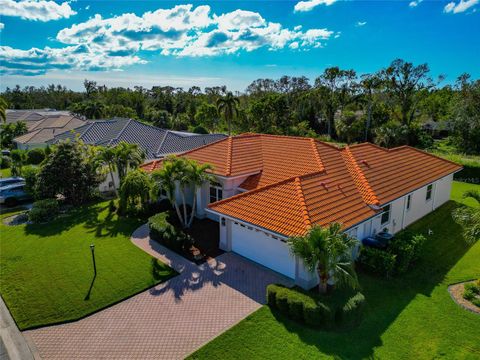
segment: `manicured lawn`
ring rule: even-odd
[[[6,178],[11,176],[11,169],[9,168],[5,168],[7,169],[0,169],[1,178]]]
[[[108,212],[108,203],[105,202],[74,210],[67,216],[48,224],[36,225],[7,226],[0,223],[0,292],[21,330],[28,328],[77,319],[124,299],[171,277],[176,273],[164,264],[159,263],[130,242],[130,234],[142,223],[138,220],[128,219],[119,219]],[[94,280],[90,244],[95,244],[97,275]]]
[[[260,359],[305,359],[328,358],[351,359],[371,358],[388,359],[430,359],[437,358],[460,359],[480,359],[480,317],[461,308],[453,302],[447,290],[448,284],[480,277],[480,242],[469,248],[463,241],[460,228],[452,221],[451,210],[460,204],[452,201],[411,226],[411,230],[427,234],[429,228],[434,234],[429,236],[420,260],[412,271],[400,278],[386,280],[359,273],[362,287],[368,303],[366,318],[357,329],[346,332],[328,332],[316,331],[294,323],[275,313],[265,306],[194,354],[191,358],[200,359],[214,358],[223,359],[255,358]],[[479,185],[455,183],[452,198],[460,201],[461,193],[468,188],[480,189]]]

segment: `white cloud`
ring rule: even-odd
[[[447,4],[444,8],[444,12],[448,13],[452,13],[455,14],[465,12],[465,11],[479,3],[479,0],[460,0],[460,2],[456,3],[453,1]]]
[[[76,13],[70,6],[68,2],[64,2],[59,4],[54,1],[38,0],[23,0],[19,1],[9,0],[0,0],[0,15],[7,16],[21,17],[22,19],[40,21],[44,22],[52,20],[56,20],[69,17],[75,15]]]
[[[423,0],[414,0],[410,2],[409,5],[410,8],[414,8],[418,6],[422,1],[423,3]]]
[[[320,5],[324,5],[329,6],[336,2],[338,0],[307,0],[305,1],[301,1],[297,3],[294,7],[294,12],[306,12],[310,11],[316,7]]]
[[[125,66],[145,62],[139,57],[148,52],[155,52],[167,56],[190,57],[215,56],[243,51],[249,52],[262,48],[274,51],[282,49],[305,50],[322,47],[325,41],[333,36],[334,32],[327,29],[313,29],[303,30],[298,26],[292,29],[285,28],[279,23],[269,22],[258,13],[239,9],[231,12],[219,15],[212,13],[209,6],[179,5],[169,9],[160,9],[140,15],[131,13],[105,18],[98,14],[86,21],[61,30],[55,38],[66,46],[60,49],[47,48],[43,49],[18,50],[5,47],[6,52],[0,56],[7,64],[2,71],[7,72],[11,69],[39,70],[45,72],[52,68],[56,69],[69,67],[79,70],[89,70],[120,69]],[[28,69],[27,64],[42,59],[41,65]]]
[[[0,23],[0,31],[4,29],[5,26],[4,23]]]
[[[85,10],[89,10],[90,9],[90,5],[87,5],[85,8]]]
[[[366,25],[368,23],[365,21],[358,21],[355,26],[357,27],[361,27]]]

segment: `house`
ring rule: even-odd
[[[28,150],[33,148],[46,147],[51,140],[55,138],[56,135],[84,126],[88,122],[73,115],[53,114],[44,115],[42,118],[37,118],[38,113],[33,113],[28,118],[31,120],[26,121],[28,130],[27,133],[13,139],[13,142],[16,148],[24,150]],[[32,120],[34,118],[37,120]]]
[[[25,122],[29,131],[35,126],[37,122],[43,120],[47,117],[54,116],[67,116],[71,115],[70,111],[60,111],[53,109],[42,109],[24,110],[6,109],[6,122],[7,124],[19,122]]]
[[[181,153],[226,138],[226,135],[220,134],[197,134],[185,132],[166,130],[131,119],[121,118],[116,118],[108,120],[102,120],[92,121],[82,126],[55,136],[49,143],[54,144],[60,141],[68,139],[78,138],[87,144],[101,146],[114,146],[123,141],[128,143],[137,144],[145,152],[147,161],[154,159],[161,159],[168,155]],[[100,191],[111,191],[114,183],[118,188],[120,182],[117,175],[113,182],[109,174],[104,182],[100,186]]]
[[[295,280],[296,284],[305,288],[310,288],[318,283],[317,275],[307,271],[301,259],[292,256],[286,241],[289,236],[303,235],[314,223],[324,227],[333,222],[341,223],[345,231],[360,240],[383,230],[396,233],[448,201],[454,173],[462,169],[459,165],[411,147],[405,146],[392,149],[385,149],[369,143],[347,146],[343,148],[309,138],[292,137],[257,134],[247,134],[228,138],[188,152],[181,155],[199,162],[213,164],[216,181],[203,186],[196,194],[198,206],[196,216],[201,218],[207,216],[219,222],[220,246],[223,250],[235,252]],[[150,171],[161,167],[161,161],[154,161],[144,165],[143,170]]]

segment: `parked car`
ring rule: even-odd
[[[21,177],[10,177],[6,178],[0,179],[0,188],[7,186],[17,184],[26,182],[25,181],[25,179]]]
[[[1,155],[4,156],[10,156],[10,150],[6,149],[2,149],[4,150],[1,150]]]
[[[22,201],[30,200],[33,198],[25,190],[25,183],[19,183],[3,187],[0,188],[0,204],[3,204],[7,206],[13,206]]]

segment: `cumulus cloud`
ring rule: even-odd
[[[29,63],[25,52],[30,52],[30,59],[42,58],[46,60],[39,70],[48,71],[49,67],[60,68],[64,66],[80,70],[120,69],[125,66],[146,62],[140,57],[149,52],[155,52],[166,56],[189,57],[214,56],[225,54],[233,54],[243,51],[249,52],[262,48],[274,51],[282,49],[305,50],[322,47],[325,42],[335,34],[327,29],[313,29],[303,30],[300,25],[291,29],[283,27],[280,23],[270,22],[257,12],[238,10],[218,15],[213,13],[209,6],[178,5],[172,8],[146,12],[142,15],[127,13],[117,16],[105,18],[98,14],[84,22],[73,25],[58,32],[56,40],[66,45],[62,49],[47,48],[43,49],[17,50],[10,48],[0,56],[10,63],[12,69]]]
[[[465,11],[479,3],[479,0],[459,0],[461,1],[457,3],[453,1],[447,4],[444,8],[444,12],[448,13],[452,13],[455,14],[465,12]]]
[[[0,23],[0,31],[4,29],[5,25],[2,23]]]
[[[301,1],[297,3],[294,7],[294,12],[306,12],[310,11],[316,7],[320,5],[324,5],[329,6],[336,2],[338,0],[307,0],[305,1]]]
[[[365,21],[358,21],[355,26],[357,27],[361,27],[366,25],[368,23]]]
[[[418,6],[423,0],[414,0],[410,2],[409,5],[410,8],[414,8]]]
[[[54,1],[38,0],[23,0],[19,1],[9,0],[0,0],[0,15],[18,17],[28,20],[42,21],[43,22],[65,18],[75,15],[76,13],[70,6],[68,2],[64,2],[59,4]]]

